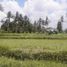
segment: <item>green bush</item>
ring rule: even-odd
[[[17,60],[44,60],[57,61],[63,62],[67,63],[67,52],[64,51],[60,52],[47,52],[33,53],[26,53],[20,50],[9,50],[8,48],[4,47],[0,47],[0,56],[4,56],[9,58],[13,58]]]

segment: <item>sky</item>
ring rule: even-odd
[[[4,14],[3,15],[7,13],[9,11],[10,11],[15,14],[16,12],[17,11],[23,15],[27,15],[30,19],[32,22],[39,19],[40,17],[44,19],[45,19],[45,18],[47,15],[51,23],[50,25],[54,27],[55,27],[58,21],[59,19],[60,21],[60,17],[63,16],[64,16],[65,20],[64,18],[65,22],[67,21],[66,12],[67,14],[67,0],[4,0],[0,0],[0,4],[1,2],[2,1],[2,4],[4,8],[4,12],[1,12],[0,14]],[[65,24],[64,26],[67,27],[66,23]]]
[[[40,17],[44,19],[45,19],[46,16],[48,16],[49,20],[53,23],[49,24],[52,25],[54,28],[57,24],[58,20],[60,20],[60,17],[63,16],[64,16],[66,22],[67,17],[66,19],[66,15],[67,3],[66,4],[67,0],[28,0],[24,3],[23,12],[27,15],[33,20],[36,20],[40,18]],[[65,26],[67,24],[63,25]],[[51,21],[51,19],[52,19],[52,20]],[[66,26],[66,27],[67,27],[67,26]]]
[[[24,5],[25,1],[26,0],[17,0],[20,6],[22,7]]]

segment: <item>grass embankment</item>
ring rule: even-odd
[[[33,53],[29,52],[31,53],[26,53],[22,51],[19,50],[11,51],[7,49],[5,49],[1,47],[0,48],[0,57],[4,56],[5,57],[9,58],[13,58],[17,60],[42,60],[55,61],[65,63],[67,63],[67,52],[57,52],[59,53],[55,52],[53,53],[51,52],[45,52]]]
[[[53,61],[46,61],[40,60],[42,61],[32,60],[27,60],[23,61],[11,59],[9,59],[5,57],[0,57],[0,67],[67,67],[67,64],[58,63]]]
[[[29,34],[31,33],[22,33],[24,34],[20,33],[0,33],[0,39],[63,39],[61,40],[67,39],[67,34],[54,34],[48,35],[49,34],[44,34],[40,33],[42,34],[34,33]]]
[[[60,62],[58,61],[62,62],[67,63],[67,48],[66,44],[67,40],[39,40],[41,39],[37,40],[31,39],[32,40],[26,39],[27,40],[23,39],[25,40],[19,39],[20,40],[14,39],[10,39],[6,40],[4,39],[0,39],[1,43],[0,41],[0,47],[1,45],[0,50],[0,56],[4,56],[9,58],[13,58],[17,60],[45,60],[56,61]]]

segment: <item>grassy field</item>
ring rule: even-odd
[[[1,57],[0,60],[0,67],[67,67],[67,64],[64,64],[51,61],[42,61],[44,60],[39,61],[35,60],[37,61],[32,60],[34,61],[30,60],[22,61],[17,60],[19,61],[13,59],[9,59],[5,57]]]
[[[37,39],[38,40],[32,39],[0,39],[0,46],[7,47],[10,49],[15,50],[16,49],[23,50],[27,49],[28,52],[28,50],[35,51],[35,50],[42,51],[40,50],[45,51],[67,51],[67,40],[51,40]]]
[[[67,67],[67,34],[56,34],[58,35],[54,34],[50,35],[45,34],[47,35],[43,34],[18,34],[14,33],[16,34],[9,33],[11,34],[5,33],[7,34],[3,33],[4,34],[0,33],[0,67]],[[5,38],[6,36],[6,40]]]
[[[22,33],[24,34],[18,33],[0,33],[0,39],[58,39],[65,40],[66,39],[67,41],[67,34],[61,33],[63,34],[50,34],[52,35],[45,34],[39,33],[41,34],[37,33],[30,33],[32,34],[28,33]]]

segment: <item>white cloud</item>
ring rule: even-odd
[[[24,7],[23,8],[23,12],[27,15],[33,20],[36,20],[40,17],[42,17],[44,20],[47,15],[50,19],[52,19],[50,25],[51,26],[56,27],[58,21],[61,16],[64,16],[66,19],[65,13],[66,15],[66,7],[67,9],[66,2],[67,0],[27,0],[25,3]]]
[[[60,4],[57,2],[53,0],[27,0],[23,8],[24,13],[30,16],[37,16],[38,14],[38,17],[49,15],[55,12],[59,13],[57,12],[62,11],[64,10],[64,6],[61,4]]]
[[[1,19],[2,19],[7,16],[6,15],[4,12],[0,11],[0,27],[2,23],[1,24]]]
[[[4,12],[0,11],[0,19],[2,19],[7,16],[6,15]]]
[[[23,8],[23,12],[27,15],[33,20],[36,20],[40,17],[42,17],[44,20],[47,15],[50,19],[52,19],[51,23],[52,22],[50,25],[54,27],[56,27],[57,22],[61,16],[62,16],[66,17],[65,16],[66,11],[65,11],[67,7],[66,4],[66,0],[27,0],[25,3],[24,7]]]
[[[54,27],[56,27],[57,22],[59,19],[61,15],[62,17],[62,14],[65,18],[66,19],[65,15],[66,11],[67,8],[66,3],[67,0],[26,0],[26,2],[24,4],[23,8],[21,8],[16,0],[2,0],[2,2],[0,2],[4,8],[4,14],[5,14],[9,11],[11,11],[14,15],[16,12],[16,11],[20,12],[20,13],[28,15],[31,19],[32,20],[36,20],[40,17],[42,17],[44,20],[47,15],[49,18],[49,19],[53,19],[51,21],[51,24],[50,25]]]
[[[9,11],[11,11],[14,15],[18,10],[18,12],[23,14],[22,8],[21,8],[16,0],[3,0],[1,3],[4,9],[5,14],[6,13]]]

